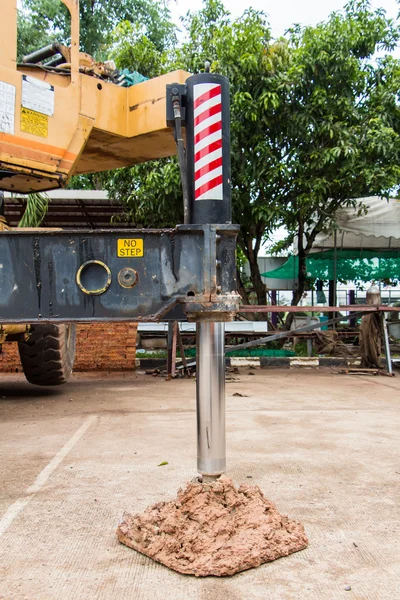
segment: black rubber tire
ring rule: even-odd
[[[46,386],[53,386],[62,384],[67,382],[72,370],[75,356],[76,334],[76,329],[75,324],[63,324],[59,325],[49,324],[32,325],[31,335],[28,340],[23,342],[19,342],[19,353],[25,376],[28,382],[32,384]]]

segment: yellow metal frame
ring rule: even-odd
[[[79,72],[79,0],[62,0],[71,13],[71,74],[60,74],[44,70],[39,67],[17,66],[16,57],[17,22],[17,0],[2,0],[2,16],[0,20],[0,81],[15,87],[14,134],[0,132],[0,170],[10,172],[10,176],[0,177],[0,189],[27,193],[65,186],[73,174],[91,173],[130,165],[175,154],[175,142],[165,120],[166,87],[168,83],[183,83],[190,74],[183,71],[176,71],[128,88],[123,88]],[[22,75],[27,75],[54,86],[54,116],[37,115],[46,125],[41,136],[21,130]]]

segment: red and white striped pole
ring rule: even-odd
[[[227,78],[218,74],[202,73],[188,78],[185,85],[171,84],[166,87],[171,100],[167,105],[167,124],[174,127],[183,184],[185,224],[210,225],[224,225],[232,223],[231,196],[229,83]],[[197,370],[196,385],[197,407],[197,468],[202,477],[214,480],[226,470],[225,415],[225,351],[224,346],[225,330],[224,323],[198,318],[196,323],[197,333]],[[181,123],[186,123],[186,161],[184,160],[183,139],[181,132]],[[221,270],[225,267],[221,261],[219,266]]]
[[[190,221],[194,224],[231,224],[231,208],[230,135],[229,84],[227,78],[218,74],[203,73],[191,77],[186,81],[187,91],[186,119],[187,149],[186,153],[190,203]],[[225,352],[224,348],[225,328],[223,322],[211,322],[199,320],[196,325],[197,331],[197,375],[196,379],[197,415],[197,467],[204,480],[212,480],[219,477],[226,469],[226,452],[225,381]]]
[[[187,142],[187,167],[190,195],[191,216],[190,221],[195,224],[222,224],[231,223],[230,139],[229,83],[227,78],[221,75],[208,73],[202,73],[188,78],[186,82],[187,90],[186,122]]]

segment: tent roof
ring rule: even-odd
[[[306,260],[307,276],[322,280],[329,280],[334,279],[336,273],[337,279],[344,281],[362,281],[366,282],[374,280],[398,280],[400,272],[400,251],[396,249],[376,251],[376,250],[343,249],[337,251],[336,269],[334,265],[335,254],[333,250],[309,254]],[[294,279],[298,277],[299,263],[297,256],[291,255],[285,263],[278,268],[261,274],[263,277],[277,279]]]
[[[377,197],[357,199],[356,207],[349,207],[341,209],[336,213],[337,231],[337,242],[336,269],[334,265],[335,253],[333,249],[335,245],[333,234],[321,234],[317,236],[312,251],[308,256],[306,262],[307,276],[323,280],[337,278],[343,280],[361,281],[382,280],[386,279],[395,280],[400,277],[400,200],[392,198],[388,200]],[[293,255],[288,258],[287,262],[278,268],[261,274],[266,278],[283,279],[292,279],[298,277],[298,257]]]
[[[337,248],[378,248],[383,249],[400,248],[400,200],[392,198],[388,200],[375,196],[357,199],[357,208],[349,207],[338,210],[336,217],[338,227],[337,236]],[[334,238],[332,234],[319,234],[315,240],[314,251],[318,251],[334,247]],[[363,207],[367,207],[367,215],[364,211]],[[359,216],[360,208],[362,212]]]

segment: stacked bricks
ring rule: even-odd
[[[90,371],[97,370],[112,371],[135,370],[137,323],[94,323],[77,325],[77,338],[74,371]],[[0,372],[22,372],[22,367],[19,358],[17,343],[4,343],[0,355]]]
[[[137,323],[94,323],[92,324],[81,324],[77,326],[77,337],[76,356],[74,366],[74,371],[111,370],[115,371],[135,369]]]
[[[2,346],[2,350],[0,353],[0,372],[5,373],[18,373],[23,372],[22,366],[19,358],[18,347],[17,343],[11,342],[13,343],[4,343]]]

